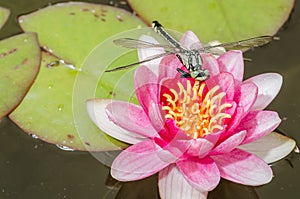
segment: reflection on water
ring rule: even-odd
[[[102,164],[88,153],[63,151],[51,144],[45,143],[38,139],[34,139],[23,132],[5,117],[0,123],[0,198],[73,198],[124,198],[128,199],[141,198],[158,198],[157,187],[157,175],[137,182],[121,183],[114,180],[110,177],[107,165],[111,164],[110,154],[99,153],[99,157],[107,157],[107,161]],[[246,78],[261,73],[271,71],[281,73],[284,78],[284,85],[279,95],[269,107],[278,111],[283,120],[280,128],[283,133],[299,141],[300,137],[300,94],[299,90],[300,78],[300,63],[299,59],[300,43],[300,4],[296,1],[296,6],[289,22],[285,25],[285,29],[279,32],[280,41],[273,42],[267,46],[245,54],[254,61],[246,63]],[[298,153],[293,153],[282,160],[271,165],[275,175],[273,181],[268,185],[255,188],[239,185],[223,180],[219,187],[210,194],[209,199],[261,198],[270,198],[274,199],[289,198],[298,198],[300,192],[298,179],[300,179],[300,157]],[[12,14],[8,23],[0,32],[0,39],[5,38],[22,31],[15,21],[18,15],[30,12],[54,2],[63,2],[58,0],[30,0],[24,1],[16,0],[0,1],[1,6],[11,8]],[[117,2],[118,6],[128,7],[124,1],[106,1],[101,1],[113,5]],[[58,105],[58,110],[62,110],[64,106]],[[96,0],[87,2],[101,2]],[[53,86],[49,85],[49,90]]]

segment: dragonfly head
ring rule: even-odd
[[[209,78],[209,72],[206,68],[205,70],[199,70],[191,71],[190,73],[191,77],[199,81],[203,81]]]

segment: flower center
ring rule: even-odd
[[[224,122],[226,118],[231,118],[230,114],[226,113],[227,108],[231,107],[231,104],[225,102],[224,96],[227,94],[225,92],[221,92],[218,85],[209,90],[205,82],[195,81],[192,86],[191,80],[187,80],[186,86],[179,82],[177,82],[177,89],[171,88],[167,89],[167,91],[163,93],[162,108],[165,112],[165,118],[175,119],[176,125],[186,132],[186,134],[195,139],[200,138],[204,136],[224,129]]]

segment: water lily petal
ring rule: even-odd
[[[242,82],[244,73],[244,62],[242,52],[237,50],[231,50],[233,51],[229,51],[223,54],[217,59],[219,63],[219,67],[221,72],[227,72],[231,73],[234,77],[234,79],[240,81],[238,82]]]
[[[262,160],[254,155],[246,152],[239,149],[235,149],[229,153],[221,155],[215,156],[211,156],[218,166],[220,171],[221,177],[234,182],[247,185],[254,186],[265,184],[271,181],[272,177],[272,171],[270,167]]]
[[[238,148],[242,149],[256,155],[268,163],[272,163],[281,159],[288,155],[296,146],[296,142],[294,140],[283,135],[275,132],[272,132],[272,133],[265,136],[253,142],[243,145],[239,146]]]
[[[254,112],[249,112],[249,114],[241,121],[239,127],[238,125],[237,131],[243,130],[247,130],[247,134],[245,139],[242,144],[244,144],[252,142],[270,133],[280,124],[281,120],[279,117],[277,112],[271,111],[252,111]]]
[[[155,141],[158,145],[166,151],[168,151],[174,158],[174,160],[178,160],[184,156],[191,145],[192,141],[189,136],[188,136],[181,129],[177,127],[175,121],[172,119],[166,119],[165,124],[165,129],[159,132],[160,138],[156,137]]]
[[[208,192],[202,192],[197,190],[192,186],[190,185],[176,166],[177,165],[173,164],[160,171],[159,174],[159,182],[158,182],[160,197],[164,199],[190,199],[188,198],[206,199],[208,194]]]
[[[160,82],[164,79],[168,78],[174,78],[179,75],[178,71],[175,69],[185,67],[176,56],[176,55],[171,54],[173,55],[168,55],[163,58],[160,63],[159,73],[158,78],[158,82]]]
[[[145,113],[142,107],[126,102],[120,101],[116,101],[116,100],[108,104],[106,108],[106,112],[110,120],[111,120],[117,125],[128,131],[141,135],[144,137],[153,137],[158,134],[157,133],[155,129],[153,127],[148,117]]]
[[[248,112],[254,103],[257,98],[258,89],[257,86],[253,83],[243,83],[236,91],[234,100],[236,101],[239,106],[243,107],[244,113],[244,114],[248,113]]]
[[[220,132],[214,132],[216,133],[206,135],[204,138],[202,138],[191,140],[191,143],[187,153],[192,156],[197,156],[198,158],[202,158],[206,156],[211,150],[215,145],[223,131],[218,131]]]
[[[234,149],[243,141],[245,137],[247,132],[245,130],[231,136],[227,139],[222,142],[212,150],[209,154],[212,155],[217,155],[231,152]]]
[[[219,86],[221,91],[226,93],[226,99],[228,100],[232,100],[234,96],[235,90],[235,86],[234,79],[232,75],[233,74],[228,73],[224,72],[226,73],[221,73],[218,75],[212,77],[207,80],[206,79],[206,83],[209,89],[211,89],[215,87],[215,86]]]
[[[228,128],[227,132],[231,132],[232,131],[239,125],[241,120],[243,119],[244,113],[243,107],[236,107],[235,110],[235,112],[231,121],[228,127]]]
[[[224,141],[225,140],[232,135],[243,130],[236,129],[237,126],[239,126],[240,122],[243,118],[244,114],[243,108],[241,107],[236,107],[235,112],[233,116],[233,118],[231,118],[231,120],[227,128],[227,131],[220,135],[220,141]]]
[[[278,93],[282,85],[282,77],[280,74],[274,73],[264,73],[266,74],[262,74],[258,75],[246,80],[245,83],[251,82],[257,85],[258,89],[258,94],[257,99],[253,106],[252,106],[251,110],[262,110],[268,106]]]
[[[210,77],[212,77],[220,73],[219,66],[218,62],[214,55],[205,53],[206,54],[201,54],[201,55],[203,62],[203,66],[202,64],[203,69],[207,69],[209,72]]]
[[[165,52],[163,48],[138,48],[137,53],[138,51],[138,55],[139,61],[142,61],[152,56],[160,54]],[[154,59],[148,62],[143,63],[143,65],[150,69],[154,74],[158,75],[159,66],[159,62],[160,64],[162,58],[156,58],[158,59]],[[139,39],[143,41],[144,41],[155,44],[159,44],[160,43],[153,38],[153,37],[146,35],[142,35]]]
[[[201,158],[205,156],[214,146],[215,143],[213,143],[205,139],[199,139],[197,140],[193,140],[193,141],[190,148],[188,150],[188,155],[193,156],[199,156],[199,158]]]
[[[164,118],[163,120],[160,110],[161,112],[161,106],[159,104],[155,103],[152,101],[149,106],[148,109],[148,115],[153,127],[158,132],[165,129],[165,123]]]
[[[198,38],[192,31],[187,31],[187,33],[186,31],[180,40],[181,45],[188,49],[194,49],[192,48],[197,47],[195,46],[196,44],[198,48],[202,47],[202,46],[199,39]]]
[[[101,130],[105,132],[109,135],[124,142],[132,144],[138,143],[146,139],[146,137],[133,133],[122,128],[118,126],[113,122],[110,120],[106,113],[106,106],[112,102],[112,100],[110,99],[92,99],[87,101],[86,106],[87,104],[87,110],[89,115],[92,120]]]
[[[150,69],[144,66],[140,66],[140,67],[136,69],[134,80],[134,85],[136,93],[137,98],[139,101],[141,106],[142,106],[146,113],[148,113],[148,109],[150,102],[154,101],[155,102],[157,103],[157,95],[158,90],[157,77]]]
[[[218,184],[220,180],[220,173],[218,168],[216,164],[212,159],[208,157],[202,159],[196,158],[191,158],[193,157],[190,158],[185,160],[179,161],[176,163],[179,169],[184,176],[187,181],[195,188],[199,191],[204,192],[213,190]]]
[[[114,161],[111,168],[111,176],[120,181],[130,181],[142,179],[156,173],[164,168],[170,164],[162,160],[159,156],[159,152],[160,148],[156,146],[153,140],[147,140],[136,144],[129,147],[125,150],[120,153]]]

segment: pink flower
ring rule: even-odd
[[[287,143],[286,141],[273,141],[278,135],[270,133],[279,125],[281,120],[276,112],[263,110],[272,101],[279,91],[282,83],[282,78],[279,74],[271,73],[262,74],[243,81],[243,75],[244,69],[242,51],[229,51],[216,58],[210,54],[202,54],[203,68],[209,70],[210,78],[202,82],[196,81],[191,78],[181,78],[175,68],[185,69],[176,56],[170,55],[158,60],[146,63],[135,70],[135,90],[140,106],[126,102],[103,99],[88,101],[88,110],[91,117],[101,130],[116,138],[132,145],[120,153],[113,163],[111,169],[112,176],[118,180],[123,181],[138,180],[159,172],[159,186],[161,198],[206,198],[208,192],[214,189],[218,184],[221,177],[231,181],[247,185],[255,186],[267,183],[272,179],[272,170],[264,160],[270,162],[278,160],[289,153],[295,145],[294,141],[289,140],[290,145],[282,147],[280,152],[273,153],[274,144],[279,147]],[[196,36],[191,32],[187,32],[182,38],[181,43],[188,48],[195,42],[199,42]],[[142,60],[154,54],[161,53],[163,49],[151,51],[139,49],[139,58]],[[256,155],[250,153],[252,146],[260,146],[260,140],[273,140],[272,144],[266,142],[262,152],[259,147],[256,151],[261,152]],[[152,42],[156,42],[148,37],[143,37]]]

